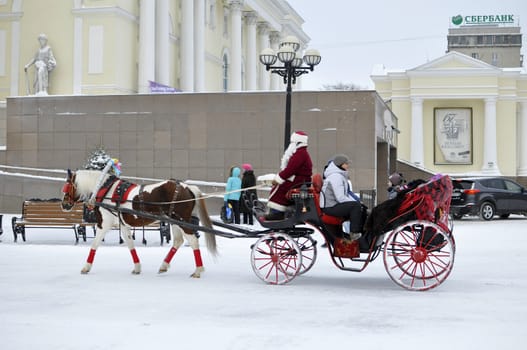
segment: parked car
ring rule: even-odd
[[[508,218],[510,214],[520,214],[527,215],[527,189],[515,182],[509,179],[501,177],[474,177],[470,178],[465,178],[453,179],[453,190],[450,209],[450,214],[456,219],[460,219],[465,215],[478,215],[484,220],[491,220],[496,214],[501,218]]]

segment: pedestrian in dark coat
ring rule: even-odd
[[[256,184],[256,179],[252,165],[248,163],[243,163],[242,168],[244,171],[242,175],[242,189],[249,188],[251,189],[242,191],[240,206],[240,210],[243,215],[243,219],[242,223],[252,225],[254,224],[253,215],[253,209],[254,201],[258,199],[257,192],[255,188]]]

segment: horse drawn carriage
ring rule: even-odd
[[[210,220],[201,192],[195,187],[171,180],[146,186],[127,185],[123,187],[121,180],[109,178],[105,180],[108,195],[97,197],[96,207],[98,220],[97,233],[82,273],[88,273],[91,268],[97,247],[110,226],[118,219],[123,223],[124,237],[132,255],[134,266],[133,273],[140,273],[140,262],[126,227],[144,225],[154,221],[165,221],[172,225],[173,245],[163,261],[158,272],[166,272],[173,257],[185,237],[194,251],[196,269],[191,277],[199,277],[203,267],[196,231],[204,232],[209,251],[214,254],[216,250],[215,237],[258,239],[251,247],[251,264],[254,272],[263,281],[270,284],[284,284],[309,271],[315,263],[317,256],[317,244],[312,234],[318,232],[326,241],[330,257],[337,268],[347,271],[361,272],[382,253],[386,272],[396,284],[408,290],[424,291],[438,286],[448,277],[453,267],[455,251],[455,245],[448,217],[452,185],[449,177],[438,175],[414,188],[401,192],[396,198],[382,203],[372,209],[366,220],[363,233],[360,239],[351,241],[342,236],[342,219],[322,214],[318,204],[322,178],[314,175],[312,183],[303,185],[290,193],[294,208],[284,220],[266,222],[263,218],[264,205],[255,202],[254,211],[263,229],[254,231],[244,227]],[[69,174],[64,189],[63,207],[66,211],[74,202],[87,197],[97,177],[98,172],[79,171]],[[191,215],[196,203],[199,208],[201,224]]]

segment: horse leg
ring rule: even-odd
[[[132,270],[132,274],[140,274],[141,272],[141,266],[140,261],[135,248],[134,241],[132,237],[131,231],[129,227],[125,225],[121,225],[122,232],[122,236],[128,247],[130,251],[134,265],[134,269]]]
[[[172,240],[173,244],[161,265],[158,272],[161,273],[167,272],[169,267],[170,267],[170,263],[173,257],[179,248],[183,243],[184,242],[183,237],[183,232],[181,228],[179,226],[175,225],[171,225],[172,227],[172,236],[173,234]]]
[[[101,242],[104,238],[107,232],[111,226],[111,224],[109,225],[103,225],[102,229],[96,228],[96,234],[94,239],[90,248],[90,250],[86,263],[82,269],[80,274],[87,274],[91,269],[94,259],[96,251],[99,246]],[[108,227],[105,226],[110,226]]]
[[[199,241],[196,235],[194,234],[189,234],[185,233],[184,237],[186,238],[189,243],[189,244],[193,250],[196,268],[194,272],[192,273],[190,277],[196,278],[200,278],[202,272],[204,272],[203,261],[202,263],[201,253],[199,247]]]

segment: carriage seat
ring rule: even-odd
[[[342,217],[333,216],[326,214],[321,210],[319,202],[320,195],[322,188],[323,184],[323,180],[321,174],[317,173],[312,176],[312,183],[313,189],[314,199],[319,217],[320,217],[322,222],[329,225],[341,225],[346,219]]]

